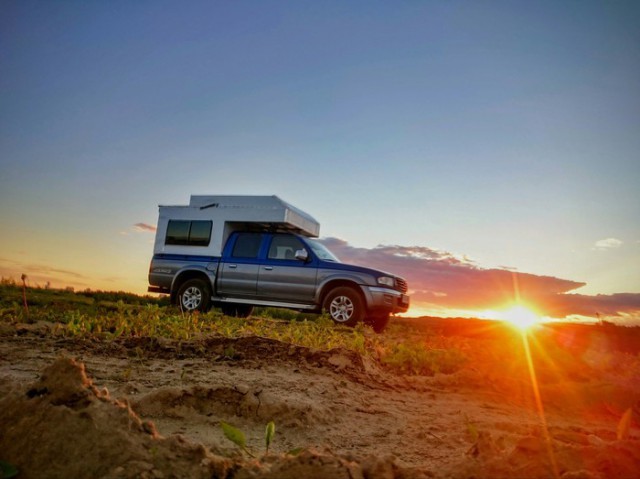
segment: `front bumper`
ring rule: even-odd
[[[393,314],[406,312],[409,308],[410,302],[410,298],[409,296],[398,291],[387,288],[377,287],[371,287],[366,288],[369,302],[368,307],[371,310],[385,311]]]

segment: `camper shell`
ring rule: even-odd
[[[149,292],[169,294],[172,302],[187,311],[206,311],[213,306],[221,308],[224,315],[250,316],[254,306],[279,307],[312,312],[327,312],[335,323],[352,326],[361,321],[369,322],[379,332],[385,327],[391,314],[406,312],[409,306],[407,281],[393,274],[357,265],[342,263],[320,242],[315,239],[319,234],[319,224],[313,217],[275,196],[248,196],[192,195],[188,206],[160,206],[153,257],[149,269]]]
[[[166,244],[167,230],[170,221],[185,221],[202,220],[211,222],[210,239],[207,245],[198,247],[198,254],[209,256],[221,256],[223,247],[231,234],[235,231],[262,231],[295,233],[308,237],[318,237],[320,225],[313,217],[276,196],[249,196],[191,195],[189,205],[159,206],[159,217],[153,254],[193,254],[194,246],[179,244]]]

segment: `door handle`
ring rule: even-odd
[[[273,270],[273,267],[269,266],[265,266],[264,269],[269,271]]]
[[[237,265],[235,264],[230,264],[229,263],[228,268],[233,269],[237,268]]]

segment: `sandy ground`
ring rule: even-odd
[[[471,357],[470,365],[453,374],[438,374],[428,377],[393,374],[376,362],[345,350],[315,351],[252,336],[235,340],[212,338],[186,342],[140,338],[107,342],[52,337],[46,325],[20,325],[0,331],[0,460],[18,467],[19,478],[66,477],[274,477],[414,478],[431,477],[640,478],[640,436],[637,419],[640,412],[640,379],[628,367],[623,372],[612,366],[599,370],[593,365],[604,360],[602,349],[580,346],[581,350],[563,350],[571,359],[560,374],[539,357],[536,370],[545,413],[542,419],[522,356],[512,348],[497,352],[496,338],[465,338]],[[219,421],[230,423],[246,433],[248,449],[259,458],[252,459],[223,436]],[[264,433],[267,422],[274,421],[277,429],[269,455],[265,456]],[[623,441],[617,438],[621,417],[629,408],[634,411]],[[627,365],[638,355],[623,354]],[[286,453],[299,448],[305,450],[296,455]]]

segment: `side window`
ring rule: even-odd
[[[236,239],[231,256],[237,258],[257,258],[259,253],[262,237],[262,235],[258,233],[240,233]]]
[[[192,221],[191,226],[189,238],[189,244],[196,246],[208,246],[210,241],[212,226],[212,221]]]
[[[277,235],[273,237],[269,250],[268,257],[270,259],[291,260],[295,260],[295,253],[297,250],[304,249],[304,246],[300,240],[294,236],[282,235]]]
[[[209,246],[212,228],[212,221],[169,220],[167,228],[167,232],[165,240],[165,245]]]
[[[165,244],[170,245],[187,245],[188,243],[189,233],[191,221],[173,220],[169,220],[165,242]]]

